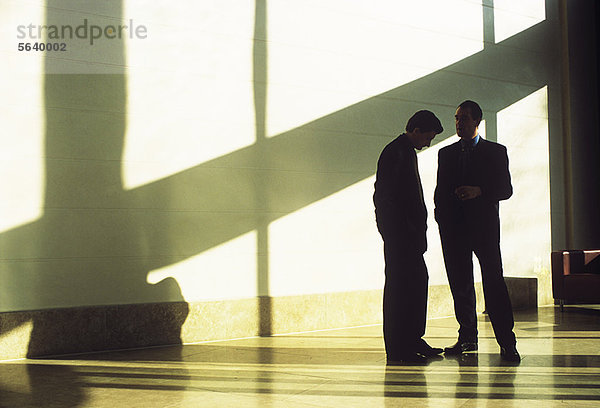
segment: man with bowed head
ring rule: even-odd
[[[383,308],[383,331],[388,364],[403,362],[422,362],[433,356],[442,353],[442,349],[429,346],[422,338],[425,332],[428,288],[428,273],[423,257],[427,247],[426,236],[427,211],[425,206],[415,149],[419,150],[429,145],[436,135],[443,131],[440,121],[431,111],[422,110],[415,113],[407,122],[406,131],[395,139],[384,148],[378,160],[375,186],[374,201],[377,226],[384,243],[385,277]]]
[[[444,350],[446,354],[458,354],[478,350],[478,338],[472,255],[476,255],[480,262],[485,303],[500,350],[501,358],[506,361],[519,362],[520,356],[516,348],[516,338],[513,331],[514,323],[511,303],[504,279],[500,249],[499,201],[510,198],[513,192],[508,164],[507,150],[503,145],[483,139],[479,136],[478,128],[483,116],[480,106],[475,102],[468,100],[459,105],[455,115],[456,130],[460,140],[439,150],[437,184],[434,195],[435,217],[438,224],[446,270],[454,303],[455,315],[459,325],[458,342]]]

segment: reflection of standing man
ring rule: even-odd
[[[499,200],[507,199],[513,195],[506,148],[500,144],[484,140],[478,135],[478,127],[482,117],[482,111],[478,104],[472,101],[465,101],[459,105],[455,116],[457,133],[461,140],[439,151],[437,183],[435,194],[435,218],[438,223],[447,275],[454,301],[455,315],[460,326],[458,342],[444,351],[448,354],[457,354],[477,350],[477,322],[472,257],[473,251],[480,262],[486,306],[503,359],[509,361],[521,361],[516,346],[516,339],[513,331],[514,323],[511,304],[503,276],[500,246]]]
[[[377,225],[384,242],[385,274],[384,301],[383,299],[384,337],[388,363],[395,361],[406,361],[417,362],[442,352],[442,349],[430,347],[422,338],[425,332],[428,282],[428,273],[423,257],[426,247],[426,227],[427,212],[424,202],[415,149],[419,150],[429,145],[435,136],[443,131],[440,121],[432,112],[423,110],[414,114],[409,120],[406,126],[406,133],[399,136],[384,148],[378,162],[374,198]]]

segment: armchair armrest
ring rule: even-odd
[[[554,299],[559,301],[561,305],[567,301],[578,302],[587,302],[596,303],[600,302],[600,250],[568,250],[564,251],[554,251],[551,255],[552,283],[553,295]]]

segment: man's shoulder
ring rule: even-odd
[[[450,154],[452,153],[460,150],[460,140],[458,141],[453,143],[447,146],[443,147],[439,150],[439,154],[442,155]]]
[[[479,143],[481,143],[481,145],[480,146],[482,150],[486,150],[492,152],[504,152],[507,150],[505,146],[497,142],[492,141],[485,139],[481,138]]]
[[[386,154],[397,154],[403,150],[407,149],[406,137],[403,133],[395,138],[384,147],[382,151],[382,155]]]
[[[480,141],[481,143],[482,141],[482,145],[485,145],[491,148],[505,148],[505,146],[495,141],[490,140],[481,138]]]

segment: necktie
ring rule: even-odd
[[[461,140],[460,144],[461,146],[461,150],[459,156],[460,177],[461,185],[468,185],[469,163],[470,155],[474,147],[468,142]]]

